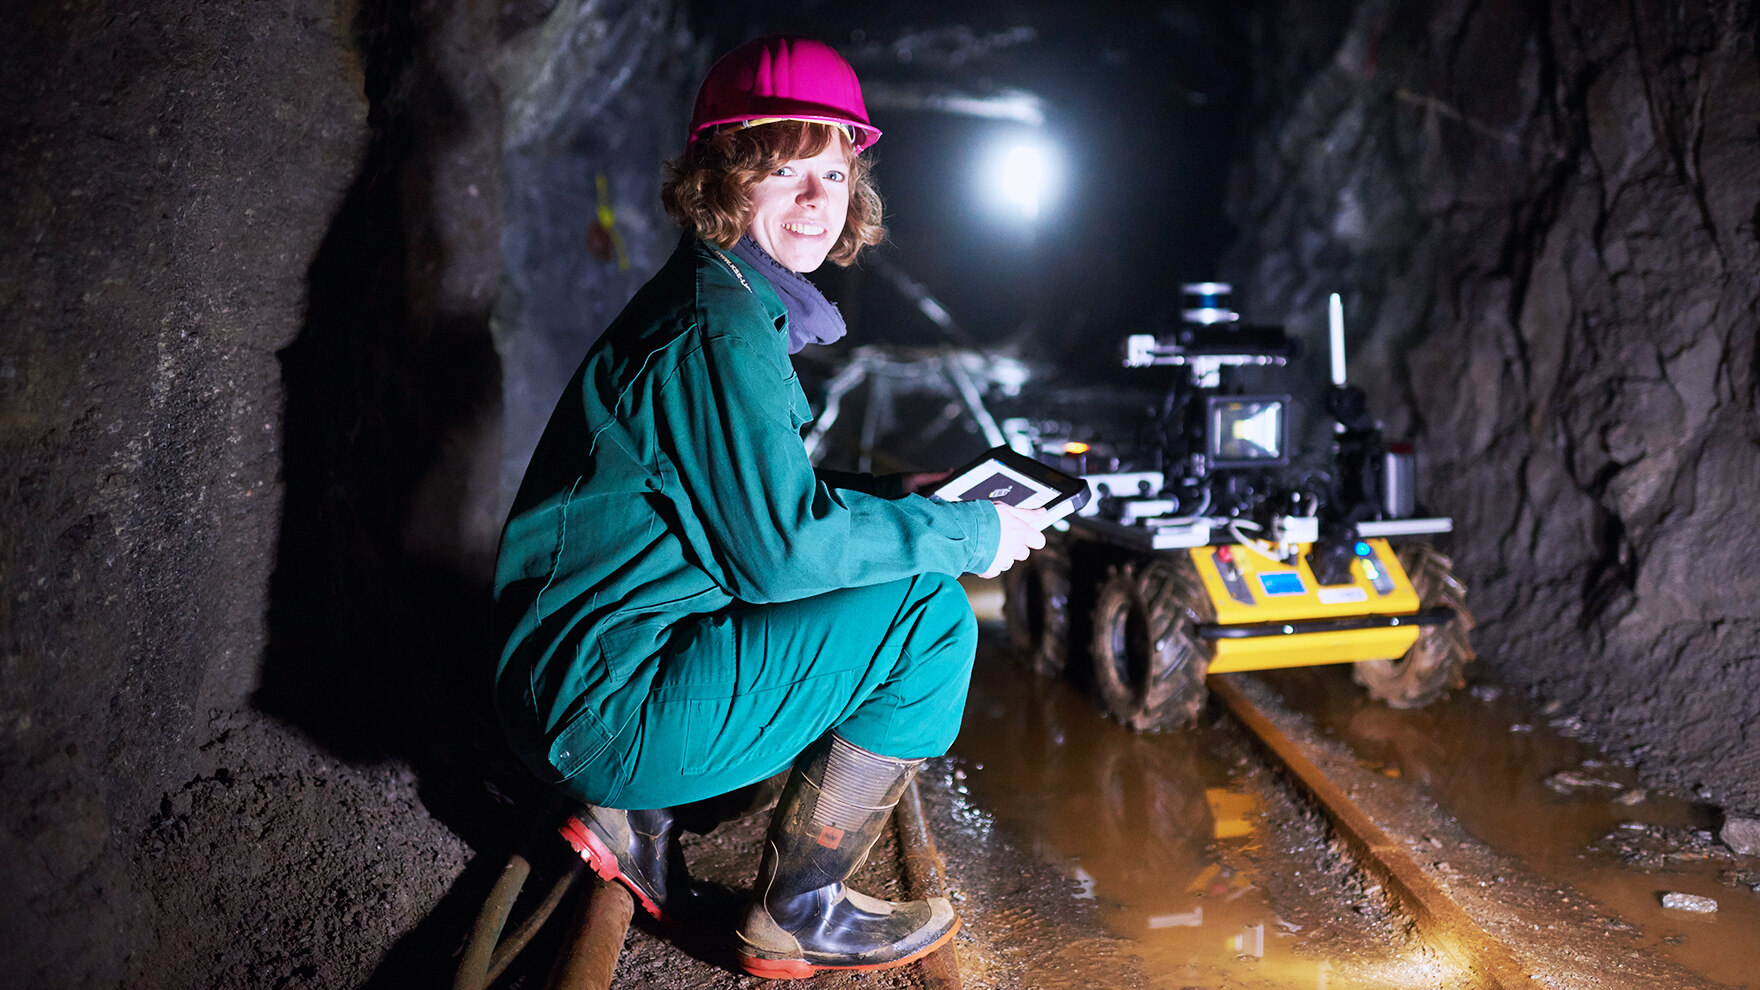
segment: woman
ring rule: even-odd
[[[671,809],[791,770],[770,827],[752,906],[739,932],[741,965],[758,976],[803,977],[823,968],[881,968],[911,961],[947,941],[959,924],[945,898],[894,904],[845,889],[842,882],[862,860],[921,760],[946,752],[960,724],[975,645],[975,622],[956,575],[1000,572],[1042,544],[1042,513],[984,502],[948,503],[907,493],[903,478],[815,474],[800,437],[811,414],[788,354],[843,334],[836,311],[803,276],[828,258],[843,265],[881,238],[880,206],[859,153],[876,140],[853,70],[828,45],[802,38],[770,37],[740,47],[715,64],[700,90],[685,153],[672,167],[662,198],[686,232],[676,252],[594,344],[561,400],[536,450],[503,534],[495,592],[506,643],[497,674],[497,704],[514,747],[537,774],[587,805],[563,830],[601,876],[625,884],[652,916],[676,919],[689,895]]]

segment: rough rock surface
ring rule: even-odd
[[[1747,856],[1760,856],[1760,820],[1749,818],[1729,818],[1720,829],[1719,836],[1726,845],[1737,854]]]
[[[495,66],[507,108],[504,161],[507,204],[500,240],[506,253],[506,272],[494,313],[494,339],[507,384],[502,406],[505,423],[498,492],[486,492],[495,524],[489,548],[555,402],[589,345],[673,250],[679,231],[660,206],[661,163],[681,152],[697,81],[708,66],[710,53],[683,25],[675,4],[618,0],[565,16],[575,4],[563,4],[544,22],[508,44]]]
[[[1473,593],[1481,658],[1502,678],[1564,703],[1608,749],[1636,758],[1648,778],[1751,813],[1760,803],[1760,624],[1753,613],[1760,587],[1750,503],[1760,484],[1755,325],[1760,316],[1760,67],[1753,2],[1515,4],[1456,0],[1416,5],[1367,0],[1316,5],[1274,4],[1261,15],[1255,46],[1259,88],[1230,202],[1241,235],[1227,265],[1248,317],[1287,323],[1324,354],[1327,292],[1344,294],[1353,380],[1372,385],[1371,404],[1392,435],[1417,442],[1424,499],[1456,520],[1455,558]]]
[[[528,215],[552,190],[504,187],[504,128],[547,69],[532,54],[567,47],[599,67],[612,52],[631,70],[541,95],[563,127],[534,132],[561,166],[593,148],[651,184],[617,183],[651,200],[656,145],[678,122],[635,113],[643,102],[679,104],[654,85],[699,71],[669,4],[351,0],[229,3],[29,0],[0,14],[0,175],[12,201],[0,222],[0,478],[8,522],[0,540],[0,970],[33,987],[441,986],[457,944],[534,795],[507,762],[485,705],[487,572],[500,506],[501,365],[491,324],[503,284],[503,214]],[[545,247],[555,278],[601,263],[581,229]],[[671,246],[629,216],[620,232],[638,264]]]
[[[0,34],[0,171],[9,194],[0,249],[0,477],[7,521],[0,536],[0,806],[6,809],[0,852],[0,969],[27,986],[115,986],[153,950],[147,919],[160,910],[138,843],[162,797],[193,779],[211,713],[244,704],[265,642],[264,599],[280,505],[282,390],[274,354],[299,332],[311,254],[353,173],[365,133],[360,71],[340,4],[151,0],[135,4],[31,2],[9,5]]]

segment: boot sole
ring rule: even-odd
[[[874,964],[847,964],[813,963],[803,959],[773,959],[740,954],[740,967],[748,974],[768,979],[804,979],[826,970],[853,971],[879,971],[903,966],[919,960],[948,943],[962,926],[956,915],[953,926],[930,944],[898,959]]]
[[[608,882],[615,882],[626,889],[650,917],[668,927],[678,927],[678,923],[663,912],[647,893],[621,871],[616,856],[593,831],[577,818],[570,817],[557,831],[582,858],[598,877]]]

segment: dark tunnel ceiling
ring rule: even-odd
[[[692,15],[717,53],[758,34],[784,32],[815,36],[836,45],[853,62],[869,94],[871,115],[886,135],[876,149],[876,175],[889,209],[886,257],[924,284],[978,340],[990,344],[1017,341],[1044,356],[1067,358],[1079,340],[1085,353],[1105,352],[1127,332],[1170,320],[1179,300],[1171,290],[1181,281],[1212,277],[1229,232],[1222,210],[1231,128],[1242,86],[1242,18],[1238,6],[1215,4],[930,3],[836,4],[802,0],[741,8],[700,2]],[[981,202],[977,176],[997,144],[1034,129],[1061,157],[1061,194],[1034,223],[998,215]],[[939,340],[929,323],[890,289],[867,287],[852,321],[864,339],[919,344]],[[924,96],[994,97],[1026,93],[1043,109],[1043,126],[910,107]],[[874,278],[826,270],[819,280],[834,297],[852,295],[850,280]]]

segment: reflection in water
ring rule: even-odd
[[[1760,963],[1760,899],[1748,890],[1718,883],[1718,874],[1730,864],[1712,855],[1688,852],[1661,868],[1642,869],[1626,864],[1610,850],[1647,825],[1673,830],[1709,830],[1715,819],[1709,809],[1643,790],[1632,769],[1609,764],[1596,750],[1572,736],[1579,725],[1563,714],[1537,712],[1511,693],[1484,684],[1421,710],[1395,711],[1367,700],[1344,668],[1318,667],[1267,672],[1258,676],[1279,693],[1285,705],[1351,746],[1364,765],[1417,782],[1474,837],[1501,853],[1518,857],[1539,874],[1571,885],[1644,931],[1648,946],[1722,986],[1752,986]],[[1715,898],[1720,909],[1710,917],[1665,910],[1660,903],[1664,890]]]
[[[1297,954],[1297,926],[1283,920],[1234,852],[1265,839],[1253,790],[1236,778],[1237,768],[1213,755],[1237,753],[1215,727],[1153,736],[1135,735],[1104,719],[1091,702],[1062,683],[1028,674],[988,644],[981,651],[965,721],[953,753],[964,765],[970,802],[1070,877],[1072,897],[1094,897],[1114,931],[1131,940],[1144,969],[1159,986],[1330,988],[1439,986],[1442,976],[1429,961],[1396,946],[1378,946],[1361,958],[1329,961]]]
[[[1324,988],[1453,986],[1459,983],[1405,946],[1374,947],[1327,961],[1296,954],[1295,945],[1313,929],[1293,933],[1243,864],[1278,856],[1239,769],[1216,755],[1234,752],[1213,728],[1153,737],[1136,736],[1105,720],[1091,702],[1064,685],[1023,672],[999,652],[994,628],[987,631],[962,733],[953,751],[966,767],[969,798],[980,816],[1029,844],[1071,878],[1071,897],[1093,897],[1116,932],[1132,940],[1147,972],[1163,986]],[[1395,711],[1367,700],[1343,666],[1270,671],[1257,675],[1280,693],[1284,704],[1352,747],[1365,766],[1422,787],[1480,841],[1579,891],[1641,929],[1649,947],[1724,987],[1760,987],[1760,895],[1718,882],[1729,860],[1690,850],[1636,867],[1620,861],[1658,828],[1690,834],[1715,824],[1708,809],[1645,791],[1629,768],[1614,766],[1573,736],[1578,726],[1561,712],[1535,712],[1520,699],[1485,684],[1419,711]],[[1664,910],[1659,902],[1665,890],[1714,898],[1720,910],[1707,916]],[[994,621],[1001,601],[994,581],[967,584],[979,616]],[[1259,844],[1269,856],[1234,855]]]

